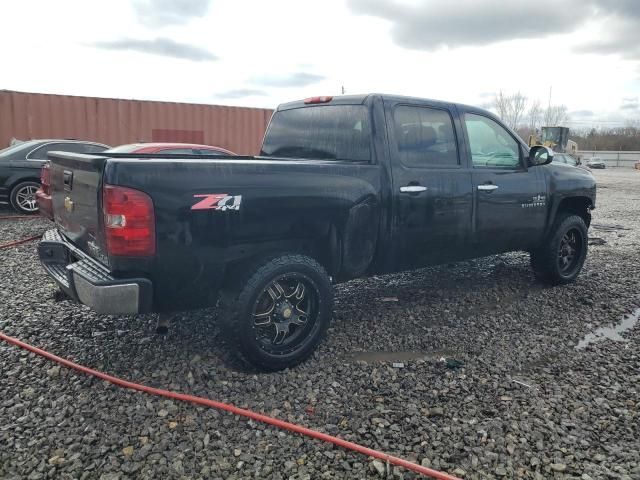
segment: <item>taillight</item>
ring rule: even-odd
[[[40,176],[41,189],[46,195],[50,195],[50,163],[44,163],[41,169]]]
[[[103,189],[103,208],[105,237],[107,250],[110,255],[119,256],[153,256],[156,250],[155,241],[155,223],[153,203],[150,197],[143,192],[134,189],[117,186],[105,185]]]
[[[306,104],[313,104],[328,103],[334,98],[331,96],[316,96],[314,97],[310,97],[305,99],[304,102]]]

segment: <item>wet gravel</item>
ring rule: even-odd
[[[54,301],[55,288],[37,263],[34,242],[0,252],[0,330],[53,353],[134,381],[229,402],[301,424],[466,478],[521,478],[639,479],[640,475],[640,326],[635,325],[615,340],[600,337],[580,350],[574,347],[596,328],[617,323],[640,307],[640,171],[614,169],[594,172],[599,181],[598,208],[594,213],[590,251],[584,271],[575,284],[547,289],[534,281],[526,254],[516,253],[400,274],[353,281],[337,287],[335,315],[329,337],[311,360],[292,370],[270,374],[248,373],[230,366],[220,342],[214,310],[182,315],[165,337],[155,335],[154,317],[96,316],[87,307]],[[225,478],[315,479],[320,478],[416,478],[404,469],[390,469],[363,456],[221,412],[124,390],[65,369],[0,341],[0,478]],[[44,219],[0,222],[0,243],[37,234],[51,225]]]

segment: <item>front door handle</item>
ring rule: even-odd
[[[404,186],[400,187],[400,192],[405,193],[416,193],[423,192],[427,190],[427,186],[415,185],[406,185],[408,186]]]
[[[495,190],[499,188],[497,185],[489,184],[485,184],[483,185],[478,185],[477,188],[478,190],[483,191],[490,191],[488,192]]]

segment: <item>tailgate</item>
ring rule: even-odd
[[[54,219],[59,231],[81,250],[101,262],[107,264],[101,225],[101,193],[102,175],[106,158],[98,156],[64,152],[52,152],[47,155],[51,163],[51,191]]]

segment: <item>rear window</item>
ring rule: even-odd
[[[261,155],[280,157],[367,162],[371,160],[370,144],[371,136],[367,107],[359,105],[324,105],[275,112],[263,143]]]

